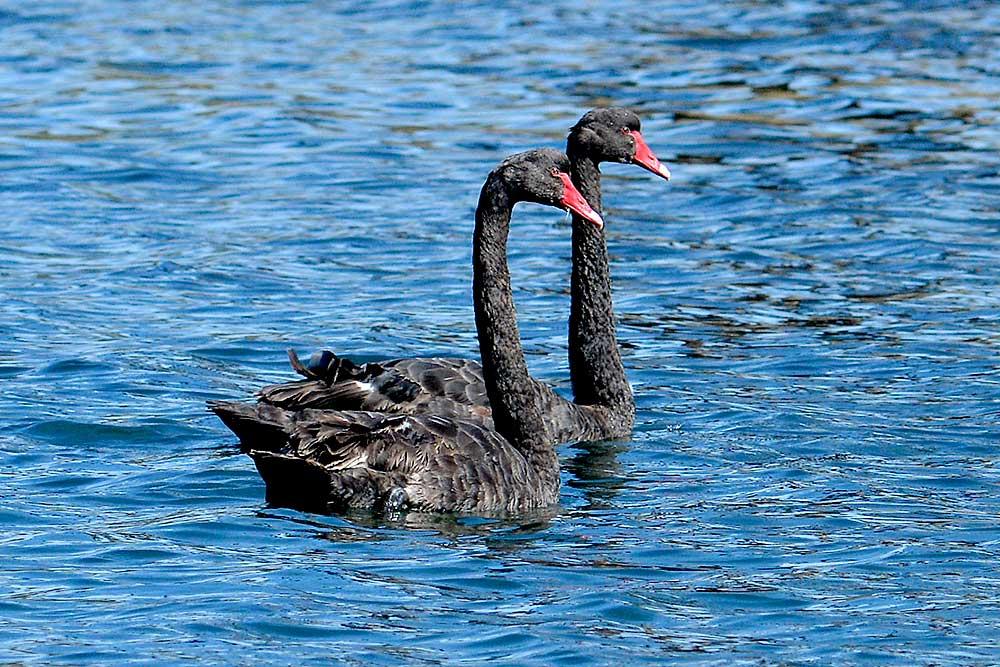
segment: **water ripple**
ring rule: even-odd
[[[516,4],[385,1],[356,5],[266,1],[210,4],[55,0],[0,10],[0,129],[0,285],[0,430],[1,522],[0,660],[29,664],[182,661],[375,664],[473,662],[508,664],[990,664],[998,662],[998,489],[1000,211],[998,7],[992,3],[808,1],[791,3]],[[267,507],[258,474],[203,406],[206,399],[248,396],[259,384],[288,377],[283,349],[330,346],[359,355],[477,354],[468,289],[472,212],[483,175],[504,153],[563,142],[567,128],[590,105],[632,105],[644,118],[644,135],[676,175],[668,187],[620,165],[605,166],[605,197],[622,346],[639,406],[635,438],[626,442],[578,443],[561,448],[564,486],[558,509],[513,521],[450,517],[321,517]],[[515,219],[510,251],[525,346],[535,374],[566,389],[565,334],[569,267],[568,222],[527,206]]]

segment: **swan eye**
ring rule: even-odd
[[[625,135],[627,135],[631,133],[630,129],[626,126],[624,126],[620,128],[620,132]]]
[[[561,172],[558,168],[554,167],[552,167],[550,171],[550,175],[557,178],[559,177]]]

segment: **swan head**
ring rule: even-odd
[[[552,149],[537,149],[508,157],[494,172],[503,182],[514,201],[527,201],[557,207],[576,214],[592,223],[599,228],[603,228],[603,219],[589,204],[586,199],[573,184],[570,175],[570,163],[567,155]]]
[[[567,145],[570,152],[586,155],[596,162],[615,162],[636,164],[669,181],[671,175],[669,169],[659,161],[642,136],[640,119],[633,111],[619,107],[593,109],[586,113],[570,131]]]

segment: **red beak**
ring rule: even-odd
[[[628,131],[635,141],[636,147],[635,155],[632,161],[635,163],[669,181],[671,175],[667,167],[658,160],[644,140],[640,132],[636,131]]]
[[[569,175],[563,171],[558,173],[564,185],[564,192],[561,201],[562,205],[570,211],[591,222],[599,229],[603,229],[604,223],[600,215],[594,211],[587,201],[573,184]]]

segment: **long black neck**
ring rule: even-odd
[[[581,217],[574,215],[572,237],[571,309],[569,332],[569,362],[574,399],[577,404],[608,408],[609,429],[613,435],[624,435],[631,431],[635,410],[634,401],[617,345],[607,246],[603,231]],[[572,181],[594,210],[601,212],[600,170],[596,162],[585,154],[570,152]]]
[[[556,457],[553,448],[546,444],[546,429],[536,387],[529,374],[521,345],[507,259],[507,240],[513,204],[499,177],[491,174],[483,188],[476,213],[473,253],[473,296],[484,378],[496,430],[536,465],[543,458],[549,463]]]

